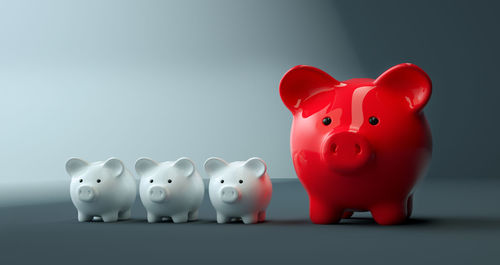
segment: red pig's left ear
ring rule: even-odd
[[[315,95],[328,90],[333,89],[334,86],[339,84],[340,82],[335,79],[325,72],[315,67],[303,65],[299,65],[292,68],[285,74],[281,80],[279,89],[281,98],[286,107],[294,114],[298,111],[302,109],[304,103]],[[326,103],[327,101],[322,102]]]
[[[383,89],[387,89],[399,96],[404,98],[408,102],[410,110],[421,111],[427,103],[431,95],[432,87],[431,80],[425,72],[417,66],[409,63],[400,64],[393,67],[386,71],[375,80],[374,84],[381,87]]]

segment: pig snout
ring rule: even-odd
[[[97,198],[97,194],[96,190],[93,187],[89,186],[82,186],[78,188],[78,198],[82,201],[86,202],[90,202]]]
[[[237,188],[229,186],[224,186],[226,187],[221,188],[220,193],[219,195],[223,202],[228,203],[233,203],[237,201],[240,197],[240,192]]]
[[[153,186],[149,188],[148,192],[150,200],[153,202],[159,203],[164,201],[167,199],[168,195],[168,191],[166,188],[159,186]]]
[[[341,172],[348,172],[356,170],[366,164],[372,155],[372,151],[368,142],[363,136],[358,133],[352,132],[341,132],[330,135],[323,144],[323,158],[333,170]]]

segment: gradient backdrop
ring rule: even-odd
[[[404,62],[416,63],[429,74],[434,84],[433,95],[426,111],[434,137],[434,155],[428,178],[467,178],[500,177],[497,170],[500,142],[497,104],[500,94],[497,83],[500,40],[498,2],[477,1],[174,1],[0,1],[0,120],[2,134],[0,138],[0,200],[12,198],[23,201],[31,192],[41,200],[56,198],[53,187],[65,187],[70,180],[63,168],[68,157],[76,156],[91,161],[106,159],[111,156],[121,158],[132,171],[135,159],[145,155],[157,160],[173,160],[181,156],[192,157],[204,178],[203,163],[208,156],[219,156],[227,160],[244,160],[252,156],[262,157],[268,164],[270,176],[274,178],[296,178],[289,152],[289,131],[292,117],[279,99],[278,84],[281,77],[289,68],[299,64],[313,65],[326,71],[339,80],[361,77],[375,78],[391,66]]]

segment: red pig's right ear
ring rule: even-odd
[[[282,78],[280,84],[280,95],[282,100],[288,109],[294,114],[299,110],[300,110],[303,103],[313,96],[321,92],[329,90],[341,83],[325,72],[315,67],[303,65],[299,65],[290,69]]]

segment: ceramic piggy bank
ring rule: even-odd
[[[401,64],[391,68],[375,79],[354,79],[343,81],[338,81],[320,69],[308,66],[297,66],[289,70],[283,77],[280,83],[280,95],[283,102],[293,115],[293,122],[291,130],[291,153],[297,175],[308,193],[310,202],[310,217],[313,222],[319,224],[337,223],[342,218],[348,218],[355,211],[370,211],[376,223],[385,225],[401,223],[411,215],[413,188],[417,181],[425,172],[431,156],[431,132],[422,110],[431,96],[431,81],[424,71],[412,64]]]
[[[264,161],[259,158],[251,158],[246,161],[239,161],[228,163],[219,158],[209,158],[205,163],[205,169],[210,177],[209,190],[209,195],[211,202],[217,213],[217,223],[225,223],[240,218],[246,224],[257,223],[265,220],[266,209],[270,201],[272,194],[272,185],[267,172],[267,167]]]
[[[164,218],[172,219],[173,223],[179,223],[196,220],[198,217],[198,210],[202,202],[204,194],[204,184],[202,179],[197,171],[193,162],[187,158],[181,158],[176,161],[168,161],[160,163],[148,158],[142,158],[136,161],[135,167],[137,172],[141,178],[139,190],[141,200],[147,211],[147,218],[148,222],[160,222]]]
[[[113,222],[130,218],[130,209],[135,200],[137,191],[136,182],[134,178],[119,159],[111,158],[103,162],[102,161],[90,163],[78,158],[70,158],[66,164],[66,170],[71,177],[70,192],[71,199],[78,211],[78,220],[81,222],[90,221],[95,217],[99,217],[105,222]]]

